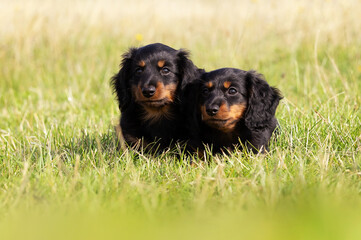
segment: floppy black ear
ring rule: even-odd
[[[131,69],[132,59],[134,55],[137,50],[136,48],[131,48],[128,52],[122,55],[122,60],[120,66],[121,68],[119,72],[112,77],[111,81],[111,85],[113,89],[113,93],[114,91],[116,93],[119,106],[119,109],[124,109],[127,107],[131,100],[131,94],[129,81],[131,77]]]
[[[182,91],[180,95],[181,103],[181,110],[183,114],[183,116],[187,119],[187,123],[189,123],[189,125],[197,125],[193,128],[198,128],[197,122],[198,122],[199,101],[200,83],[201,79],[196,79],[191,83],[187,84]]]
[[[181,110],[184,123],[185,132],[183,137],[188,140],[188,144],[191,148],[194,147],[194,148],[201,147],[200,136],[200,124],[199,126],[201,120],[199,112],[200,96],[199,92],[200,92],[201,79],[196,79],[185,86],[180,95],[181,103]]]
[[[245,116],[245,123],[248,128],[255,129],[261,129],[266,127],[270,124],[272,119],[275,115],[276,109],[282,97],[278,89],[270,86],[264,79],[262,75],[257,73],[254,71],[248,71],[246,75],[246,81],[248,92],[248,105],[247,110]]]
[[[204,71],[203,69],[198,69],[189,58],[189,54],[186,50],[180,49],[177,54],[178,58],[178,62],[177,62],[179,74],[180,74],[180,83],[181,89],[183,89],[190,83],[199,77]]]

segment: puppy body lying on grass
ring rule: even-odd
[[[144,148],[150,143],[154,142],[159,143],[154,148],[163,149],[168,147],[173,140],[184,139],[184,123],[180,115],[179,100],[179,93],[182,87],[191,81],[199,77],[202,71],[197,68],[188,57],[188,53],[183,50],[176,50],[168,46],[159,43],[155,43],[139,48],[131,48],[125,55],[124,53],[120,71],[112,78],[111,84],[116,95],[121,113],[120,126],[125,142],[130,146],[138,145],[142,139]]]
[[[246,71],[230,68],[225,68],[202,74],[200,79],[189,85],[185,90],[183,98],[195,104],[185,107],[189,117],[187,123],[191,137],[189,144],[195,148],[202,148],[204,143],[210,145],[214,152],[220,152],[226,149],[230,150],[240,143],[255,152],[268,150],[268,144],[272,134],[278,125],[277,119],[275,117],[275,112],[280,100],[282,98],[278,89],[269,86],[262,76],[253,71]]]

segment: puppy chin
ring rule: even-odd
[[[224,127],[227,123],[228,119],[223,120],[219,119],[209,119],[205,121],[206,124],[211,127],[218,129],[224,128]]]
[[[145,107],[150,108],[161,108],[170,104],[172,102],[167,98],[162,98],[164,99],[155,100],[139,101],[138,103]]]
[[[237,122],[238,121],[230,118],[228,119],[209,119],[205,121],[206,124],[211,127],[218,130],[226,133],[229,132],[233,131],[236,125]]]

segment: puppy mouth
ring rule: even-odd
[[[230,118],[224,119],[212,118],[210,119],[208,119],[207,122],[215,124],[225,124],[230,120],[232,119]]]
[[[217,129],[223,131],[227,131],[225,132],[232,130],[238,120],[236,119],[231,118],[223,119],[214,118],[210,118],[205,121],[208,126],[209,124],[209,126]]]
[[[169,99],[167,98],[161,98],[163,99],[151,100],[143,100],[139,102],[141,104],[145,106],[150,107],[157,108],[165,106],[171,103]]]
[[[228,122],[232,119],[230,118],[222,118],[224,119],[217,118],[211,117],[213,118],[204,119],[203,121],[208,125],[211,127],[215,128],[217,129],[222,128],[227,125],[228,125]]]

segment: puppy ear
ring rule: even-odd
[[[275,114],[278,105],[282,97],[278,89],[270,86],[264,79],[262,75],[257,73],[254,71],[248,71],[246,75],[246,83],[248,91],[248,105],[247,110],[245,116],[245,123],[248,128],[253,129],[257,128],[258,129],[268,127],[271,121]]]
[[[132,60],[137,49],[135,48],[131,48],[128,52],[122,55],[122,60],[120,66],[120,71],[112,77],[111,81],[111,85],[113,89],[113,93],[114,91],[116,93],[119,106],[119,109],[125,109],[129,104],[131,100],[131,93],[129,81],[131,77],[131,68]]]
[[[201,79],[195,79],[194,81],[186,85],[185,86],[180,95],[181,103],[181,110],[183,118],[186,131],[186,138],[192,140],[191,142],[197,142],[199,137],[199,133],[200,129],[199,124],[201,120],[199,114],[199,104],[200,100],[199,98],[200,94],[199,93],[201,84]]]
[[[203,69],[198,69],[189,58],[189,54],[186,50],[180,49],[177,54],[178,58],[178,62],[177,62],[179,74],[180,76],[180,83],[181,89],[183,89],[190,83],[199,77],[204,71]]]

